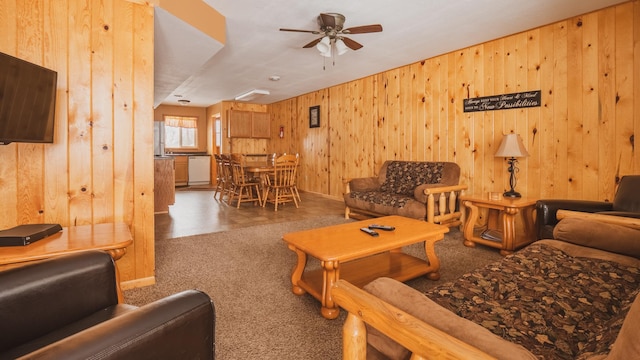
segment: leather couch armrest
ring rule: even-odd
[[[199,359],[213,359],[215,352],[214,346],[215,330],[215,312],[213,303],[207,294],[196,290],[188,290],[164,298],[85,330],[60,341],[56,342],[28,355],[29,359]]]
[[[0,306],[2,310],[0,316],[0,353],[53,331],[83,318],[88,315],[118,303],[116,280],[115,265],[110,255],[101,251],[92,251],[54,258],[0,272]]]
[[[613,204],[609,202],[578,200],[554,199],[547,199],[545,200],[538,200],[536,203],[536,212],[537,234],[538,239],[553,239],[553,229],[558,222],[557,215],[556,216],[558,210],[568,210],[592,213],[612,210]]]

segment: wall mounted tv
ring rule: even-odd
[[[52,143],[54,138],[55,103],[56,99],[57,72],[0,52],[0,146],[15,142],[44,143]]]

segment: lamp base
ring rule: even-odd
[[[521,194],[512,189],[513,190],[508,191],[503,193],[503,196],[507,198],[521,198]]]

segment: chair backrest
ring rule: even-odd
[[[232,180],[231,158],[230,154],[220,154],[220,156],[222,164],[222,172],[223,176],[226,181],[231,182]]]
[[[640,212],[640,175],[626,175],[621,178],[619,184],[613,203],[613,211]]]
[[[232,179],[233,183],[239,185],[243,185],[248,183],[247,177],[245,173],[246,159],[244,155],[240,154],[234,154],[231,154],[230,158],[232,173]]]
[[[274,175],[270,185],[283,187],[295,185],[296,170],[298,162],[298,158],[294,155],[282,155],[275,160],[274,167]]]

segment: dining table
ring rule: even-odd
[[[266,196],[266,189],[269,182],[268,178],[270,174],[273,174],[275,168],[272,161],[258,161],[256,162],[246,162],[244,165],[244,171],[260,178],[261,189],[264,196]]]

